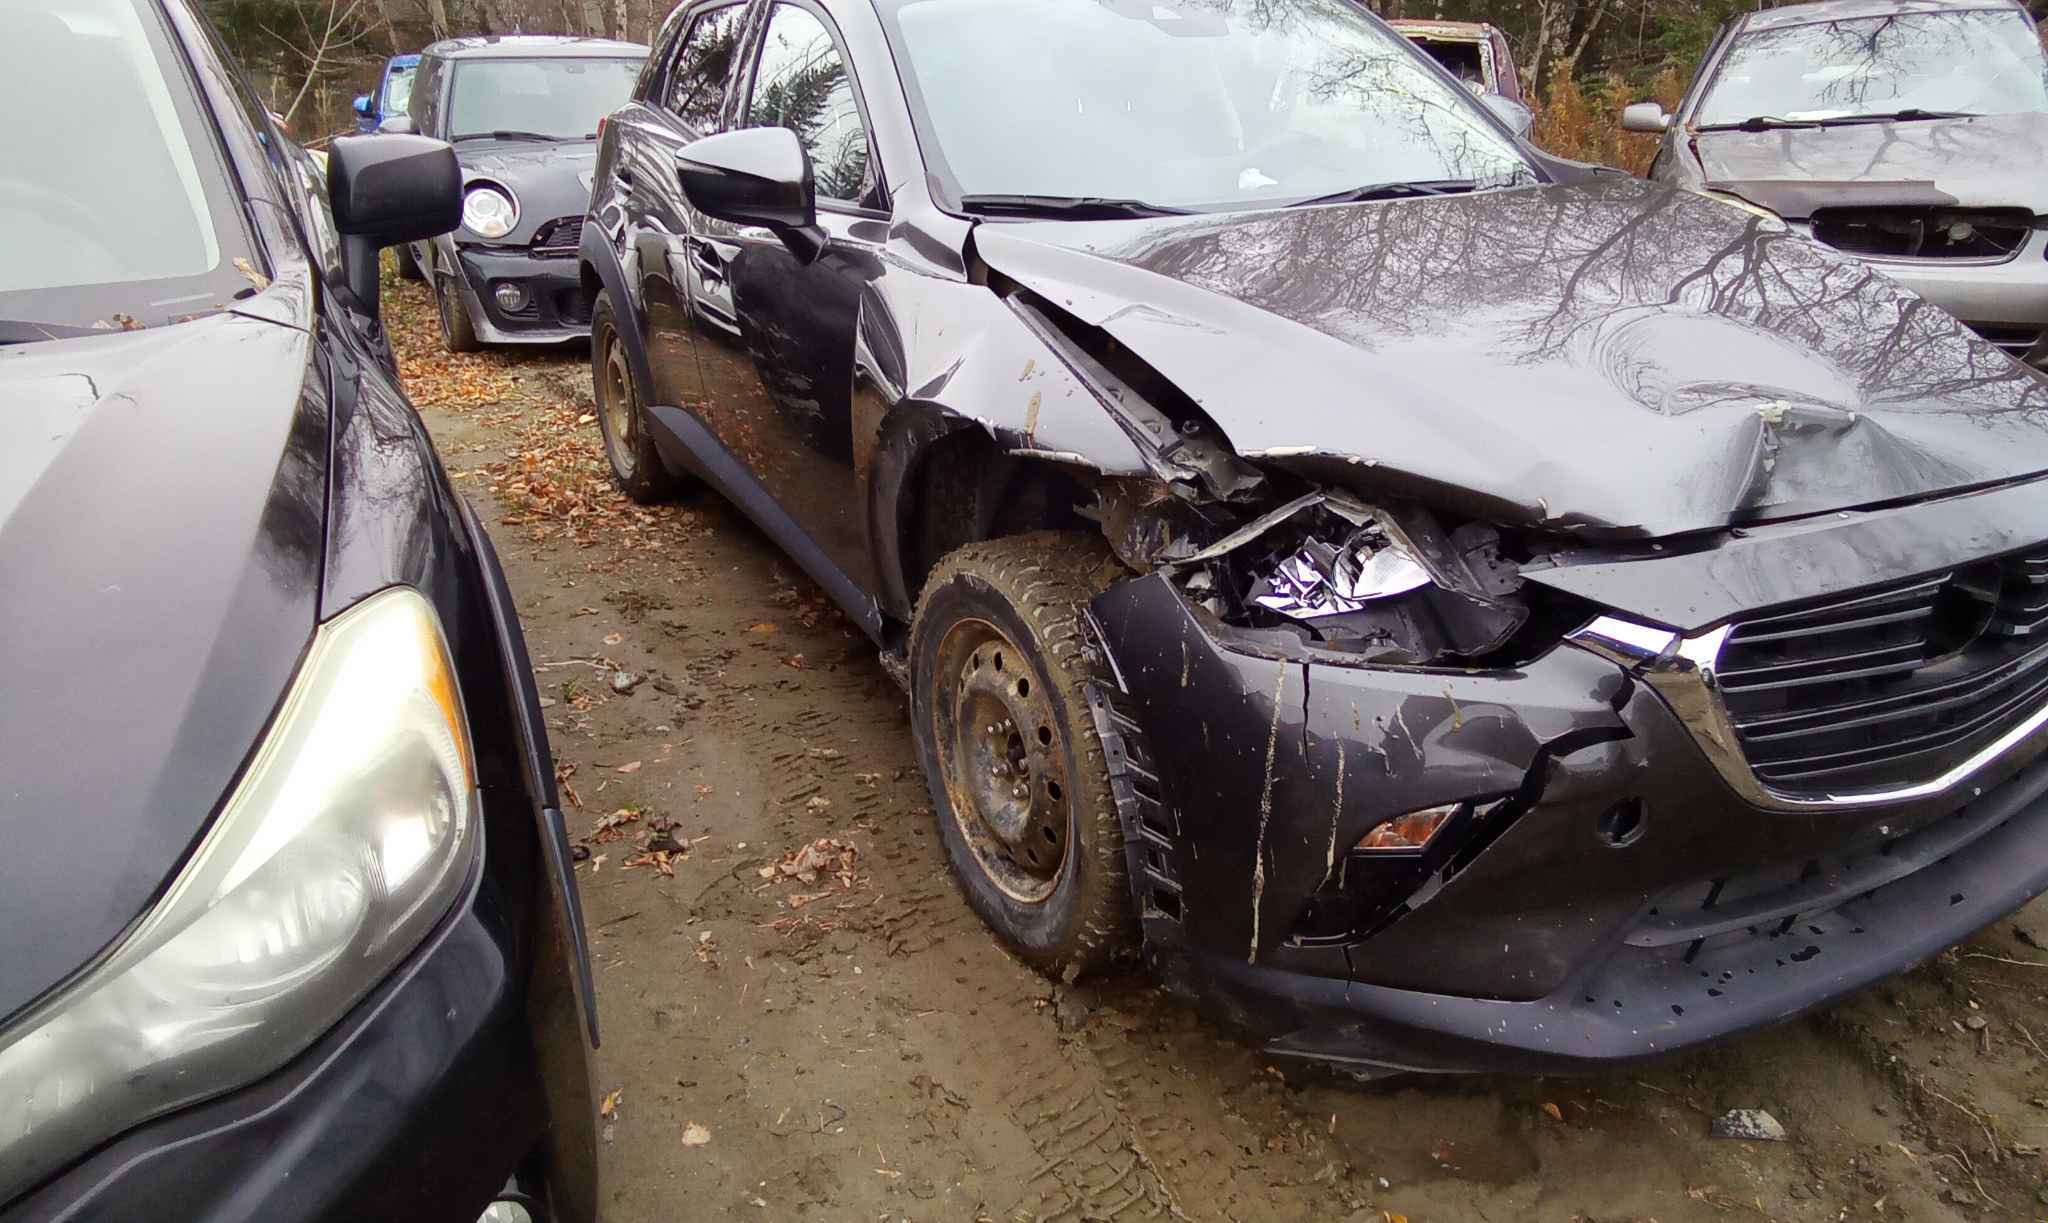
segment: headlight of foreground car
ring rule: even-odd
[[[508,235],[517,225],[518,209],[516,201],[509,191],[492,185],[478,185],[470,188],[465,195],[463,205],[463,225],[483,238],[494,239]]]
[[[375,596],[324,626],[248,770],[163,898],[105,960],[0,1033],[0,1202],[107,1138],[152,1116],[251,1082],[293,1058],[336,1022],[418,945],[465,885],[477,830],[477,792],[470,737],[449,654],[433,609],[416,591],[394,589]]]

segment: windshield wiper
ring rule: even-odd
[[[1797,120],[1765,115],[1750,117],[1735,123],[1711,124],[1700,125],[1697,130],[1702,132],[1735,130],[1751,132],[1789,128],[1818,128],[1822,124],[1819,120],[1803,119]]]
[[[1864,114],[1826,118],[1815,121],[1820,126],[1836,126],[1886,122],[1891,121],[1912,121],[1978,117],[1974,112],[1939,111],[1917,108],[1906,108],[1895,112]]]
[[[1374,200],[1466,193],[1476,190],[1480,184],[1472,180],[1438,180],[1434,181],[1399,181],[1365,185],[1293,201],[1284,206],[1291,207],[1360,202]]]
[[[558,142],[561,138],[556,136],[530,131],[500,129],[486,132],[474,132],[457,135],[451,138],[451,144],[470,140],[489,139],[511,141],[519,141]]]
[[[1055,216],[1067,219],[1113,219],[1187,215],[1189,210],[1156,205],[1140,200],[1107,197],[1022,194],[968,194],[960,197],[960,206],[967,211],[994,215]]]
[[[22,320],[0,319],[0,346],[49,340],[113,334],[110,329]]]

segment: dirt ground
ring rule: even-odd
[[[565,795],[600,992],[603,1208],[610,1223],[692,1220],[1056,1220],[1164,1218],[1261,1221],[2014,1219],[2048,1218],[2042,1152],[2048,1141],[2048,907],[2039,902],[1922,968],[1815,1017],[1648,1068],[1599,1078],[1398,1080],[1367,1087],[1280,1071],[1137,976],[1099,986],[1058,987],[1015,962],[970,913],[949,879],[911,747],[903,698],[854,628],[738,513],[708,494],[645,512],[614,497],[603,478],[585,351],[443,356],[418,285],[392,293],[393,326],[407,378],[451,474],[497,540],[527,630]],[[1711,1138],[1711,1119],[1730,1108],[1764,1108],[1784,1124],[1787,1142]]]

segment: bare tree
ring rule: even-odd
[[[317,82],[346,70],[335,63],[348,51],[361,42],[370,32],[370,27],[357,19],[365,0],[327,0],[319,12],[317,32],[305,6],[293,9],[301,25],[302,41],[295,41],[266,26],[264,31],[304,63],[304,79],[283,115],[288,124]]]

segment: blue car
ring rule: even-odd
[[[392,56],[387,62],[376,94],[358,95],[353,104],[357,117],[359,133],[377,133],[387,119],[407,117],[411,87],[420,59],[418,53]]]

